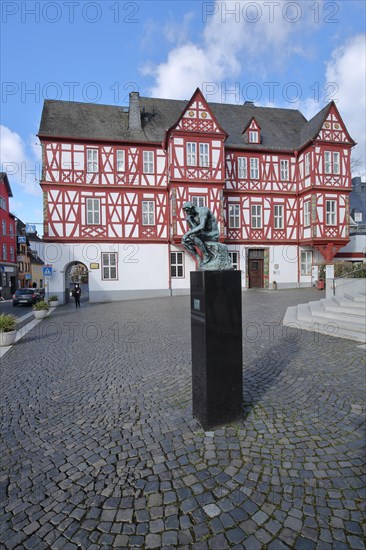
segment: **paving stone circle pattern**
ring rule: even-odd
[[[365,353],[356,342],[281,326],[286,307],[318,298],[317,289],[278,291],[249,291],[243,293],[244,407],[242,422],[205,433],[192,415],[191,400],[190,313],[188,296],[103,304],[83,304],[79,311],[72,304],[61,307],[29,333],[3,357],[1,366],[2,472],[0,480],[1,520],[0,548],[8,549],[166,549],[305,549],[364,550],[364,457]]]

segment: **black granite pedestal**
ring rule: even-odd
[[[242,338],[241,271],[202,271],[200,272],[191,272],[191,313],[192,359],[193,414],[200,422],[205,430],[236,421],[242,418],[243,399],[242,352]]]

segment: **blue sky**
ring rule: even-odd
[[[354,140],[358,143],[353,155],[362,162],[355,174],[365,174],[365,2],[361,0],[323,1],[287,0],[224,1],[218,2],[85,0],[5,1],[1,2],[1,68],[2,86],[1,109],[1,169],[7,171],[14,196],[11,202],[11,210],[25,222],[42,224],[42,198],[38,180],[40,176],[40,147],[36,139],[44,98],[127,105],[129,91],[137,90],[144,96],[168,97],[188,100],[198,85],[209,101],[241,103],[247,98],[259,105],[300,109],[309,119],[333,98],[336,102]],[[42,235],[42,226],[38,225],[38,231]]]

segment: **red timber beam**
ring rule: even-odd
[[[325,261],[331,263],[339,250],[346,245],[343,243],[339,244],[329,243],[325,244],[327,245],[316,244],[314,245],[321,253],[324,258]]]

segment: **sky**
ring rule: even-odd
[[[353,174],[365,177],[366,138],[365,47],[365,0],[316,0],[197,1],[77,0],[1,1],[1,117],[0,170],[7,172],[13,193],[10,210],[26,223],[36,224],[39,235],[43,233],[42,193],[39,184],[41,173],[41,148],[37,137],[44,99],[55,99],[117,105],[128,105],[128,92],[137,91],[143,96],[189,100],[196,88],[200,88],[208,101],[242,104],[246,100],[254,101],[256,105],[299,109],[308,120],[334,99],[353,140],[357,142],[352,155],[357,162]]]

